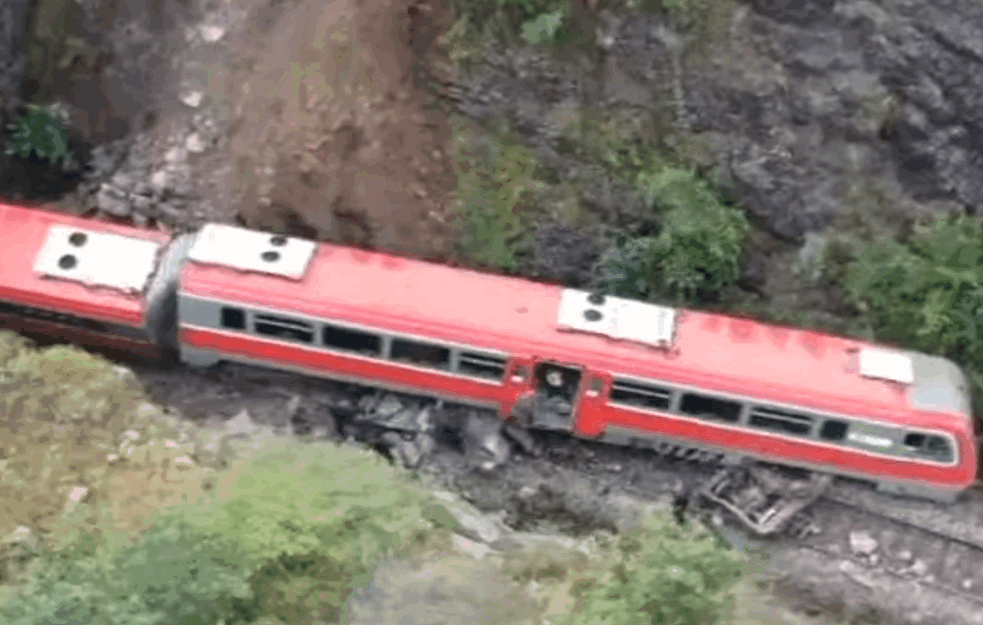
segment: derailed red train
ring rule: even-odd
[[[661,306],[295,238],[210,223],[195,233],[174,235],[0,203],[0,323],[9,328],[91,346],[123,348],[151,355],[170,348],[192,366],[209,366],[226,360],[442,398],[495,410],[504,419],[518,417],[524,426],[568,431],[577,436],[625,445],[652,446],[669,441],[726,454],[867,480],[888,492],[951,501],[975,482],[978,458],[968,384],[959,367],[946,359],[811,331],[790,329],[739,318]]]

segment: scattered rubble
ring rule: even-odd
[[[850,533],[849,540],[851,550],[854,554],[864,556],[872,556],[878,550],[878,541],[873,538],[867,531],[855,531]]]

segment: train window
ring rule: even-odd
[[[427,367],[448,370],[450,363],[450,349],[438,345],[403,339],[393,339],[390,358],[395,361]]]
[[[953,450],[949,442],[946,438],[939,436],[930,436],[924,448],[923,455],[939,462],[951,462],[954,457]]]
[[[925,444],[926,437],[924,434],[910,433],[905,436],[904,443],[905,447],[918,448]]]
[[[309,343],[313,342],[314,329],[312,324],[287,317],[262,314],[256,314],[254,326],[256,333],[279,338]]]
[[[497,380],[501,380],[504,374],[506,366],[507,358],[492,354],[468,351],[460,352],[458,364],[458,372],[466,375]]]
[[[664,410],[669,408],[671,401],[671,391],[666,388],[653,385],[638,383],[620,379],[615,379],[610,396],[610,402],[618,404],[622,404],[658,410]]]
[[[910,451],[918,455],[940,462],[951,462],[954,456],[952,447],[950,443],[945,437],[939,436],[931,436],[919,433],[910,433],[905,436],[904,445]]]
[[[820,437],[826,440],[835,441],[841,441],[845,439],[848,426],[847,422],[836,420],[825,420],[820,431]]]
[[[245,314],[242,309],[229,307],[222,307],[220,312],[221,320],[221,326],[224,328],[241,330],[245,328]]]
[[[379,357],[381,353],[382,340],[380,336],[367,332],[350,329],[328,324],[324,324],[322,332],[322,339],[324,347],[358,353],[362,355]]]
[[[711,396],[693,393],[685,393],[682,399],[680,410],[683,414],[735,423],[739,420],[741,411],[741,404],[735,401],[716,398]]]
[[[749,422],[750,426],[772,430],[783,433],[806,436],[811,432],[813,419],[807,415],[779,409],[758,406],[752,409]]]

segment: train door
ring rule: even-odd
[[[581,392],[581,381],[583,372],[581,368],[549,361],[534,361],[531,383],[532,393],[526,397],[524,419],[530,428],[569,431],[573,429]]]

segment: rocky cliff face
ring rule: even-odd
[[[688,29],[668,27],[664,19],[641,11],[600,16],[596,33],[597,55],[575,67],[539,52],[491,53],[465,81],[461,110],[477,121],[502,115],[529,141],[562,181],[582,190],[581,201],[616,219],[645,209],[637,193],[567,146],[561,128],[564,117],[595,105],[622,125],[651,133],[651,118],[673,118],[662,130],[669,145],[679,145],[740,201],[776,241],[798,246],[810,235],[836,224],[837,217],[855,214],[893,224],[899,217],[950,209],[976,210],[983,202],[983,5],[973,0],[755,0],[751,2],[715,3],[708,27]]]
[[[0,0],[0,97],[11,94],[16,91],[18,79],[26,64],[26,58],[20,51],[19,46],[24,26],[24,14],[27,8],[27,3],[14,0]]]

